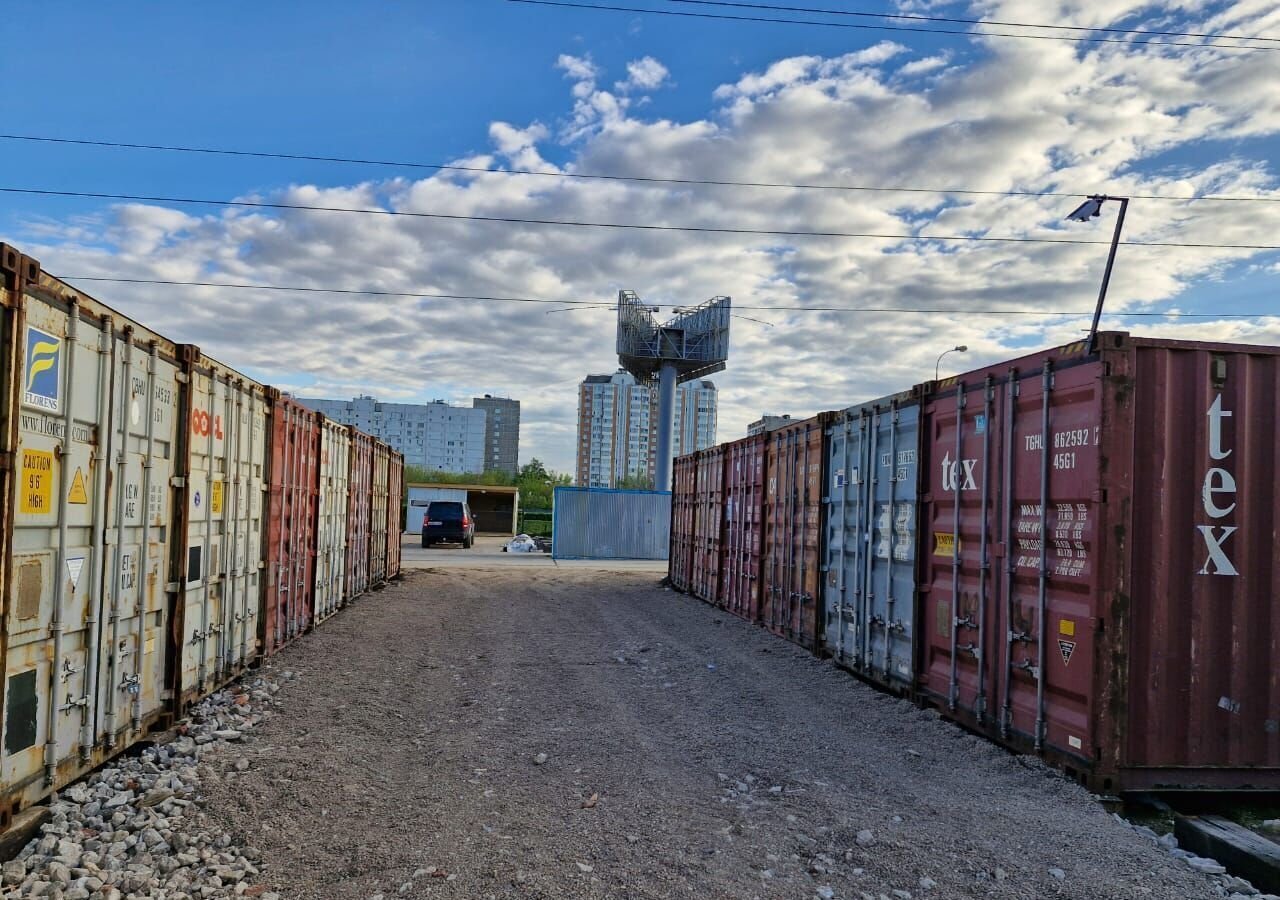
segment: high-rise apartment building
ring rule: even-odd
[[[652,484],[656,463],[658,400],[656,386],[638,383],[632,374],[620,370],[612,375],[589,375],[579,386],[576,482],[581,487],[615,487],[626,478],[646,478]],[[717,394],[714,384],[707,380],[695,380],[679,385],[674,413],[673,451],[677,455],[712,446],[716,438]]]
[[[487,413],[484,443],[484,471],[502,471],[514,475],[518,473],[518,456],[520,421],[520,401],[485,394],[483,398],[473,398],[473,408],[482,409]]]
[[[487,412],[481,408],[455,407],[439,400],[426,404],[383,403],[370,396],[361,396],[349,401],[298,398],[298,402],[323,414],[329,419],[354,426],[380,439],[404,455],[406,464],[433,470],[463,473],[481,473],[485,466]]]

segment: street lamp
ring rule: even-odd
[[[951,352],[967,352],[968,348],[967,345],[958,345],[947,350],[940,354],[935,365],[935,381],[937,381],[939,377],[939,370],[941,359]]]
[[[1101,209],[1105,201],[1112,200],[1120,202],[1120,206],[1098,298],[1090,330],[1088,347],[1091,354],[1096,348],[1096,337],[1105,298],[1126,214],[1129,198],[1104,195],[1090,195],[1084,203],[1066,217],[1070,220],[1083,222],[1100,216]]]

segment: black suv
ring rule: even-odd
[[[475,521],[467,504],[460,501],[431,501],[424,516],[422,535],[422,547],[427,548],[435,543],[444,542],[460,543],[464,549],[472,548],[474,541]]]

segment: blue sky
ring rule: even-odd
[[[546,167],[681,176],[986,187],[1075,185],[1081,189],[1218,190],[1274,195],[1280,124],[1274,93],[1280,53],[1226,54],[684,19],[525,6],[492,0],[364,5],[346,3],[177,5],[8,3],[6,18],[34,39],[9,42],[0,58],[0,132],[430,161],[476,159],[493,168]],[[608,298],[623,286],[671,303],[731,292],[739,304],[775,305],[772,328],[735,321],[734,353],[722,382],[721,437],[730,439],[761,412],[806,412],[854,403],[927,377],[921,334],[971,329],[974,365],[1079,330],[1058,319],[1009,327],[993,319],[827,319],[787,309],[870,297],[907,306],[979,298],[1071,309],[1091,307],[1103,254],[1095,247],[1061,251],[1052,264],[1020,249],[893,260],[893,247],[832,241],[756,242],[615,236],[608,240],[520,228],[375,225],[355,217],[229,216],[218,209],[159,206],[7,195],[0,207],[0,238],[37,252],[51,272],[156,277],[199,271],[222,280],[529,295]],[[99,285],[95,295],[260,377],[304,389],[372,392],[401,399],[500,391],[527,400],[525,450],[571,466],[573,383],[584,374],[613,367],[610,314],[447,309],[310,297],[272,326],[281,298]],[[0,142],[5,186],[223,198],[249,195],[496,214],[513,209],[548,217],[853,230],[921,225],[1021,231],[1058,225],[1054,202],[978,202],[940,195],[935,209],[903,208],[900,195],[782,197],[762,191],[655,191],[597,184],[561,189],[529,180],[453,183],[420,170]],[[1127,303],[1222,313],[1268,310],[1275,293],[1277,254],[1164,254],[1122,249],[1113,296],[1117,313]],[[1062,0],[1055,22],[1280,33],[1272,3],[1204,3],[1194,17],[1132,0]],[[1134,204],[1129,220],[1134,239],[1279,243],[1273,204],[1242,204],[1229,210]],[[1028,20],[1045,5],[1016,0],[929,4],[943,14]],[[1197,324],[1196,336],[1275,342],[1278,326],[1266,321]],[[325,346],[366,325],[378,336],[345,364]],[[853,352],[863,336],[893,360],[832,366],[832,352]],[[656,85],[624,87],[628,65],[649,58],[668,73]],[[1186,334],[1186,323],[1138,323],[1138,329]],[[262,316],[262,328],[228,327],[237,315]],[[924,4],[858,3],[857,10],[915,8]]]

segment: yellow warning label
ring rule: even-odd
[[[154,652],[156,639],[153,637],[147,639],[145,646],[145,653],[150,654]]]
[[[1060,621],[1059,630],[1060,634],[1071,636],[1075,636],[1075,622],[1072,620],[1062,619]]]
[[[53,452],[30,449],[22,449],[20,495],[20,511],[25,514],[39,514],[52,512],[52,504],[54,473],[54,456]]]
[[[933,553],[934,556],[947,557],[954,557],[956,546],[955,534],[951,533],[934,532],[935,547]]]
[[[68,502],[72,504],[87,504],[88,500],[82,471],[78,466],[75,471],[70,489],[68,493]]]
[[[211,495],[212,513],[215,515],[221,515],[223,506],[223,491],[224,483],[221,481],[213,481],[211,487]]]

